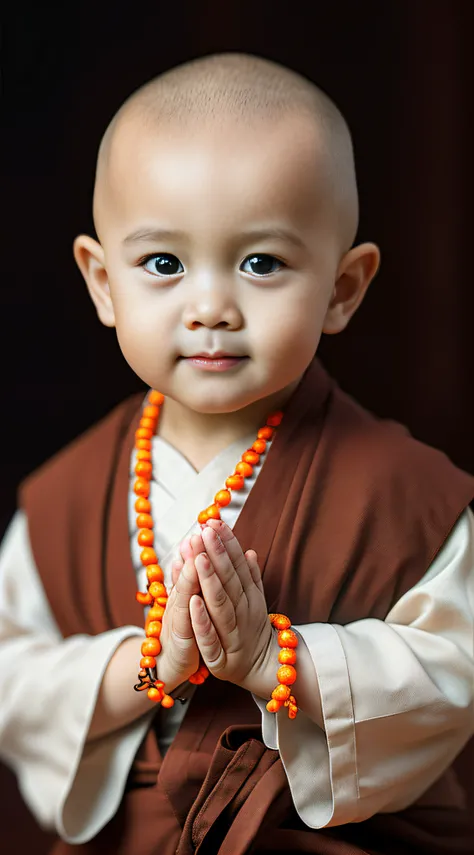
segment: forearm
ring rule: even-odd
[[[154,705],[148,698],[146,691],[136,692],[133,687],[136,682],[141,654],[142,637],[132,637],[124,640],[111,658],[104,675],[87,738],[88,742],[103,737],[128,725],[150,712]],[[164,662],[161,670],[159,665],[160,679],[164,680],[168,694],[174,691],[182,681],[175,675],[169,673]]]

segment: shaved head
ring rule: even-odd
[[[344,118],[333,102],[312,82],[295,72],[263,58],[239,53],[224,53],[199,58],[178,66],[150,81],[130,96],[114,117],[106,130],[99,149],[94,197],[94,218],[98,235],[100,231],[101,214],[109,180],[109,167],[124,130],[132,123],[138,124],[143,133],[158,134],[170,127],[191,132],[195,128],[211,130],[233,122],[241,128],[268,127],[271,134],[279,124],[295,120],[305,122],[314,129],[314,143],[317,168],[324,173],[328,194],[328,204],[335,209],[342,250],[347,251],[354,241],[358,222],[358,198],[351,136]]]

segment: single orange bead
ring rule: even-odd
[[[166,694],[165,693],[161,702],[161,705],[166,708],[170,708],[175,705],[173,704],[175,703],[174,699],[170,696]]]
[[[288,648],[283,648],[280,652],[278,656],[278,660],[281,664],[286,665],[294,665],[296,661],[297,657],[296,650]]]
[[[209,517],[208,516],[207,511],[203,510],[205,511],[200,512],[198,516],[198,520],[199,524],[204,525],[207,521]]]
[[[160,680],[158,680],[154,682],[154,686],[159,689],[163,690],[165,686],[164,682]]]
[[[272,694],[272,698],[276,700],[284,702],[289,699],[291,690],[290,690],[289,686],[280,684],[273,690]]]
[[[149,394],[148,399],[151,405],[155,405],[159,407],[163,404],[164,400],[164,395],[156,390],[151,390]]]
[[[219,508],[216,504],[212,504],[205,510],[208,519],[220,519],[220,512]]]
[[[157,424],[156,420],[149,418],[143,418],[143,416],[140,420],[139,425],[141,429],[151,430],[153,436],[156,431]]]
[[[221,507],[225,507],[230,503],[231,499],[231,493],[227,490],[222,490],[215,494],[214,500],[217,505]]]
[[[154,604],[147,614],[147,619],[152,620],[161,620],[164,614],[165,610],[164,606]]]
[[[147,696],[151,701],[158,702],[162,701],[163,696],[163,692],[158,689],[155,687],[151,687],[147,692]]]
[[[137,439],[135,443],[135,448],[138,450],[144,450],[151,451],[152,447],[152,442],[148,439]]]
[[[142,478],[138,478],[134,484],[134,493],[145,498],[148,498],[150,491],[150,482]]]
[[[262,439],[257,439],[253,444],[251,449],[255,452],[259,455],[260,455],[264,453],[266,449],[266,441]]]
[[[269,416],[266,422],[267,426],[275,427],[279,426],[283,418],[283,412],[279,411]]]
[[[244,486],[244,479],[242,475],[235,475],[235,474],[226,479],[225,485],[231,490],[236,491],[241,490]]]
[[[292,685],[295,681],[297,677],[297,673],[295,668],[291,665],[282,665],[277,672],[277,678],[279,682],[285,685]]]
[[[198,672],[204,676],[205,680],[209,675],[210,673],[207,667],[203,664],[201,664],[198,669]]]
[[[151,515],[146,513],[142,513],[137,516],[136,520],[137,526],[140,529],[146,528],[151,529],[153,528],[153,520]]]
[[[157,557],[156,553],[154,549],[149,547],[145,547],[140,554],[140,559],[143,565],[147,566],[151,564],[157,564]]]
[[[277,613],[269,616],[271,621],[272,625],[279,630],[289,629],[291,627],[291,623],[290,619],[286,616],[282,614]]]
[[[155,620],[150,622],[147,626],[146,633],[147,637],[159,638],[161,634],[162,629],[162,625],[160,621]]]
[[[155,599],[164,596],[167,594],[165,585],[161,582],[155,581],[150,584],[149,588],[149,592],[151,596]]]
[[[149,583],[156,582],[164,582],[164,573],[162,569],[159,565],[147,565],[146,575]]]
[[[141,652],[143,657],[149,656],[156,657],[160,653],[161,649],[161,645],[160,641],[156,638],[148,638],[141,644]]]
[[[155,603],[164,607],[165,609],[167,602],[168,598],[167,593],[166,595],[160,596],[155,599]]]
[[[296,634],[293,630],[289,629],[283,629],[278,634],[278,643],[280,647],[293,648],[293,649],[297,647],[299,642],[298,638]]]
[[[137,540],[140,546],[152,546],[154,542],[154,534],[152,530],[147,528],[139,531]]]
[[[150,593],[146,592],[142,592],[138,591],[137,593],[136,591],[136,599],[140,604],[144,606],[149,605],[151,604],[153,599]]]
[[[145,656],[147,657],[143,657],[140,661],[140,667],[144,669],[150,669],[155,667],[156,665],[156,660],[154,657],[150,656]]]
[[[138,461],[135,466],[135,473],[137,477],[149,480],[152,474],[152,464],[146,461]]]
[[[255,452],[256,451],[248,450],[242,455],[242,460],[247,463],[253,466],[258,464],[260,459],[260,455]]]
[[[188,679],[189,682],[194,685],[200,685],[204,683],[205,681],[205,677],[201,674],[198,672],[193,673]]]
[[[151,504],[149,500],[141,496],[136,499],[135,503],[134,508],[137,514],[146,514],[150,512],[151,508]]]
[[[258,439],[269,440],[271,439],[274,433],[274,430],[270,427],[266,426],[264,427],[259,429],[257,435]]]
[[[142,417],[157,420],[159,415],[159,410],[158,406],[152,404],[144,407]]]
[[[243,476],[241,477],[247,478],[251,476],[253,472],[253,467],[248,463],[242,461],[237,464],[235,469],[235,473]]]
[[[298,711],[298,707],[291,704],[290,703],[288,710],[288,717],[291,719],[295,719]]]
[[[139,449],[137,449],[136,454],[136,459],[140,461],[146,461],[150,462],[152,459],[151,451],[147,450]]]
[[[281,708],[282,704],[280,701],[273,699],[267,703],[266,708],[268,712],[275,713]]]
[[[151,440],[151,439],[153,435],[153,431],[149,429],[145,428],[138,428],[135,432],[135,439],[138,440],[142,439]]]

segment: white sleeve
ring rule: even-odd
[[[263,739],[268,747],[279,749],[297,811],[308,827],[319,828],[361,821],[377,813],[400,811],[415,801],[442,775],[474,732],[474,519],[469,510],[464,513],[425,576],[395,604],[385,620],[365,619],[343,626],[319,623],[295,627],[310,653],[320,691],[324,729],[316,725],[317,709],[303,711],[291,722],[283,709],[275,715],[266,712],[264,700],[254,698],[262,712]]]
[[[30,548],[26,515],[19,510],[11,522],[0,548],[0,758],[16,772],[22,796],[41,825],[54,830],[69,843],[81,843],[91,839],[114,815],[120,803],[129,769],[150,722],[150,716],[142,718],[125,729],[85,744],[103,674],[113,653],[125,638],[144,633],[138,627],[127,626],[95,636],[77,635],[63,639],[53,617],[37,572]]]

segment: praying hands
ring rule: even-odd
[[[180,577],[183,572],[193,578],[194,586],[189,591],[189,619],[196,644],[208,669],[216,678],[229,681],[263,697],[269,697],[275,683],[275,675],[279,648],[269,620],[257,556],[252,549],[244,554],[231,529],[220,520],[209,520],[201,534],[184,541],[180,548],[181,559],[173,564],[173,582],[176,589],[180,587]]]

